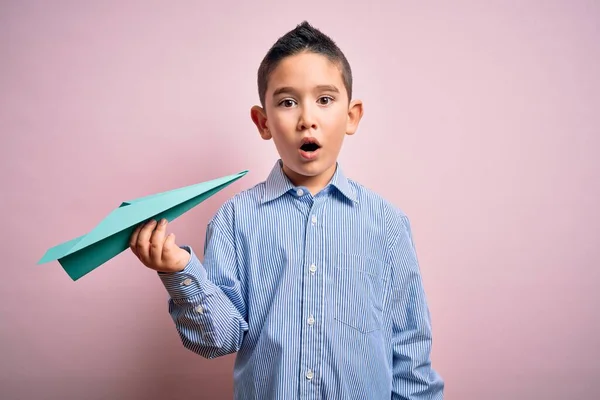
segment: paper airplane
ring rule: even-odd
[[[172,221],[183,214],[245,175],[249,170],[245,170],[236,174],[192,185],[123,202],[119,207],[114,210],[107,216],[89,233],[48,249],[38,264],[42,264],[51,261],[57,260],[74,282],[130,247],[129,240],[133,232],[138,225],[153,218],[157,220],[163,218]]]

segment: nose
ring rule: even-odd
[[[300,115],[299,116],[297,130],[302,131],[309,129],[313,129],[313,130],[317,129],[317,125],[315,116],[313,111],[310,106],[304,105],[301,109]]]

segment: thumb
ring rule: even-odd
[[[168,263],[174,263],[169,267],[171,271],[179,271],[183,270],[191,257],[189,252],[184,249],[180,248],[175,242],[176,237],[174,233],[170,233],[165,240],[163,247],[163,260]]]
[[[174,252],[173,251],[177,246],[175,243],[175,235],[174,233],[170,233],[165,239],[163,246],[163,252],[170,253]]]

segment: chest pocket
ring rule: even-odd
[[[334,303],[334,319],[339,322],[361,333],[366,334],[381,328],[381,318],[384,294],[386,289],[386,263],[383,261],[354,254],[344,253],[338,253],[333,256],[332,267],[335,298]]]

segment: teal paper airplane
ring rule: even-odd
[[[157,219],[164,218],[171,221],[183,214],[245,175],[248,169],[239,173],[161,193],[151,195],[124,202],[107,216],[89,233],[58,245],[49,249],[37,264],[41,264],[51,261],[57,260],[74,282],[128,248],[130,236],[138,225],[153,218]]]

